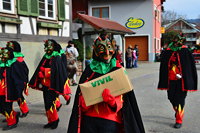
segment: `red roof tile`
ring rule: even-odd
[[[134,34],[136,32],[133,32],[133,31],[129,29],[114,21],[109,20],[101,18],[97,18],[97,17],[90,16],[83,14],[78,13],[78,18],[92,26],[93,28],[100,31],[111,32],[121,34],[126,34],[126,33],[130,34]]]

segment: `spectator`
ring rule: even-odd
[[[123,67],[124,65],[122,59],[122,53],[119,47],[120,46],[116,44],[116,40],[114,38],[112,41],[112,45],[116,47],[114,47],[115,49],[115,57],[119,62]]]
[[[126,68],[131,68],[132,56],[132,46],[130,44],[128,48],[126,51]]]
[[[138,66],[138,60],[139,54],[138,45],[136,45],[135,44],[134,49],[136,52],[136,57],[134,61],[134,68],[137,68]]]
[[[120,50],[118,45],[115,47],[117,47],[116,52],[116,58],[123,67],[124,65],[124,64],[122,60],[122,54],[121,50]]]
[[[136,54],[136,50],[133,49],[132,54],[132,66],[134,69],[135,62],[137,58]]]
[[[76,68],[77,69],[78,69],[77,65],[76,61],[77,63],[77,58],[79,55],[78,50],[74,47],[74,43],[70,40],[69,42],[68,40],[68,45],[66,49],[66,53],[71,53],[71,57],[72,55],[74,59],[75,58],[74,64],[73,64]],[[76,72],[73,76],[72,82],[72,86],[76,86],[77,85],[76,76]]]

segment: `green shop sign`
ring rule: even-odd
[[[132,29],[138,29],[144,26],[145,23],[143,19],[139,18],[136,18],[130,17],[127,21],[125,25],[127,28]]]

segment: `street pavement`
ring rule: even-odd
[[[134,90],[140,110],[142,117],[146,133],[200,133],[200,127],[199,125],[200,121],[199,117],[200,111],[200,103],[199,92],[194,92],[188,93],[186,100],[185,111],[185,115],[183,123],[183,127],[180,129],[174,129],[173,125],[175,121],[173,109],[171,105],[167,99],[167,95],[166,91],[157,90],[158,79],[159,73],[159,62],[154,63],[144,62],[139,62],[139,67],[137,68],[127,69],[129,77],[134,87]],[[29,95],[26,99],[30,109],[30,112],[27,117],[20,119],[19,123],[17,128],[7,131],[2,131],[1,128],[6,124],[1,122],[4,118],[0,115],[0,133],[66,133],[73,103],[74,96],[77,86],[72,86],[72,99],[70,105],[65,105],[65,100],[61,95],[60,98],[63,104],[59,112],[60,122],[58,128],[53,130],[49,129],[44,129],[43,125],[47,123],[47,119],[45,114],[43,98],[42,97],[42,92],[30,89],[29,90]],[[18,111],[20,110],[17,104],[14,104],[14,109]],[[200,72],[200,65],[197,65],[198,75]]]

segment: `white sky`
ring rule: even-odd
[[[164,5],[164,9],[165,11],[169,10],[174,11],[178,14],[181,15],[186,15],[187,19],[194,19],[198,18],[199,15],[200,17],[200,0],[166,0],[163,5]]]

